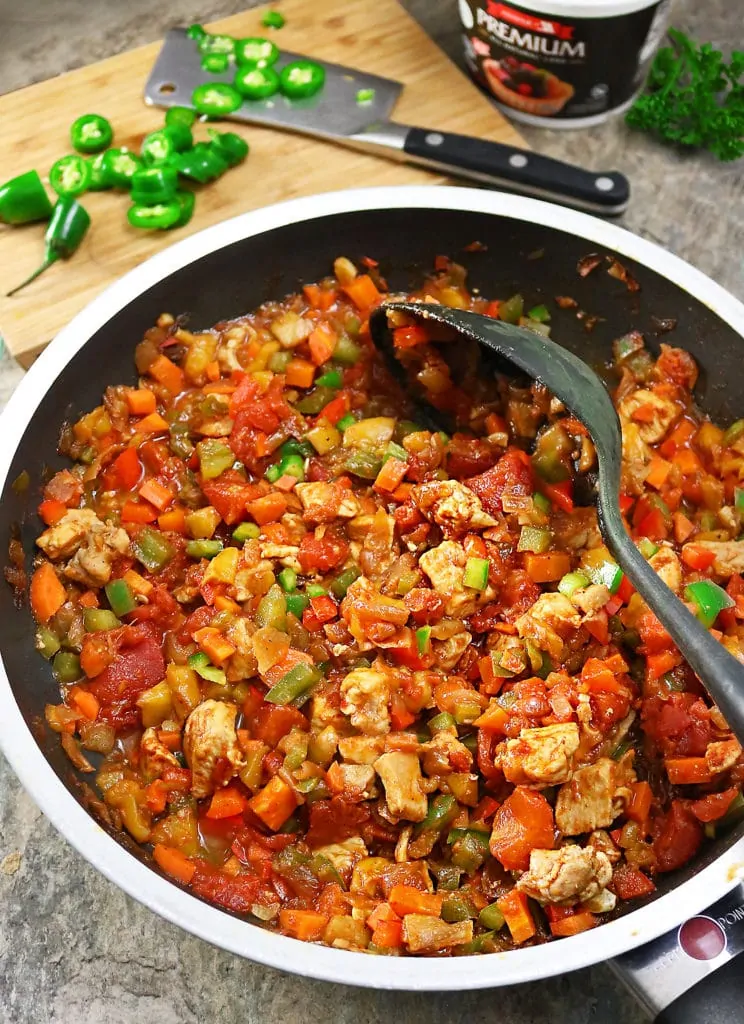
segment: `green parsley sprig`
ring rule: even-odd
[[[733,51],[729,64],[710,43],[698,45],[681,31],[670,29],[669,35],[674,45],[660,49],[652,65],[647,83],[647,90],[627,112],[626,121],[633,128],[648,132],[665,142],[687,148],[707,149],[721,161],[732,161],[744,155],[744,58],[743,51]]]

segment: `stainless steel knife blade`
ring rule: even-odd
[[[399,124],[390,119],[403,85],[396,81],[326,61],[315,61],[325,67],[325,86],[313,97],[292,101],[278,93],[266,100],[247,100],[228,117],[239,122],[254,123],[319,137],[395,160],[416,164],[493,187],[506,188],[604,215],[618,215],[628,206],[630,185],[620,172],[592,172],[528,151],[487,140]],[[231,83],[235,69],[213,76],[202,69],[199,48],[182,28],[169,31],[145,88],[145,102],[159,107],[190,106],[194,89],[205,81]],[[292,61],[309,57],[284,50],[276,65],[278,70]],[[359,103],[358,94],[363,89],[370,98]]]
[[[301,100],[290,100],[278,94],[264,100],[247,100],[230,117],[236,121],[257,123],[323,137],[340,139],[363,132],[371,125],[387,122],[403,87],[399,82],[328,62],[315,61],[324,67],[326,75],[324,88],[313,97]],[[164,107],[177,105],[190,106],[193,90],[204,81],[232,83],[235,73],[234,65],[227,73],[215,75],[205,73],[201,67],[201,58],[195,42],[181,28],[168,32],[145,88],[145,99],[148,104]],[[308,59],[306,55],[283,51],[275,66],[277,70],[296,59]],[[373,99],[360,103],[356,101],[359,90],[373,90]]]

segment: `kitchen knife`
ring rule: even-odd
[[[417,164],[490,186],[508,189],[606,216],[618,215],[627,208],[630,193],[628,180],[618,172],[593,172],[525,150],[487,140],[399,124],[389,119],[403,87],[399,82],[320,60],[326,74],[324,88],[310,99],[290,100],[278,94],[264,100],[246,100],[229,118],[299,132],[408,163]],[[169,31],[144,90],[147,104],[165,107],[177,105],[190,106],[193,90],[204,81],[232,83],[234,68],[216,76],[202,71],[198,48],[182,28]],[[295,59],[309,59],[299,54],[283,51],[276,65],[277,70]],[[372,98],[364,102],[357,102],[360,91]]]

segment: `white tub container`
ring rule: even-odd
[[[650,61],[666,30],[671,0],[519,0],[519,4],[506,0],[458,0],[467,63],[476,82],[492,95],[509,116],[533,125],[557,128],[584,127],[597,124],[628,108],[643,85]]]

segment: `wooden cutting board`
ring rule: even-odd
[[[19,295],[8,299],[3,295],[42,262],[44,224],[0,229],[0,335],[13,355],[26,367],[68,321],[114,280],[161,249],[193,232],[253,208],[304,195],[354,186],[440,183],[444,177],[325,142],[275,130],[241,125],[232,127],[249,141],[252,150],[246,162],[199,190],[195,215],[187,227],[171,232],[141,232],[127,225],[127,195],[111,192],[85,194],[82,200],[92,217],[92,226],[81,248],[70,261],[57,263]],[[403,81],[406,87],[393,113],[397,121],[525,146],[524,140],[395,0],[347,0],[341,7],[336,0],[281,0],[276,6],[286,16],[286,26],[272,35],[281,47]],[[3,154],[2,179],[36,168],[44,178],[54,161],[69,151],[69,126],[77,116],[96,111],[110,119],[115,131],[114,144],[138,151],[143,135],[163,125],[163,111],[143,105],[143,89],[160,46],[159,41],[90,66],[0,97]],[[217,22],[212,28],[238,37],[266,34],[260,25],[262,7]],[[194,137],[207,139],[205,126],[199,125]]]

